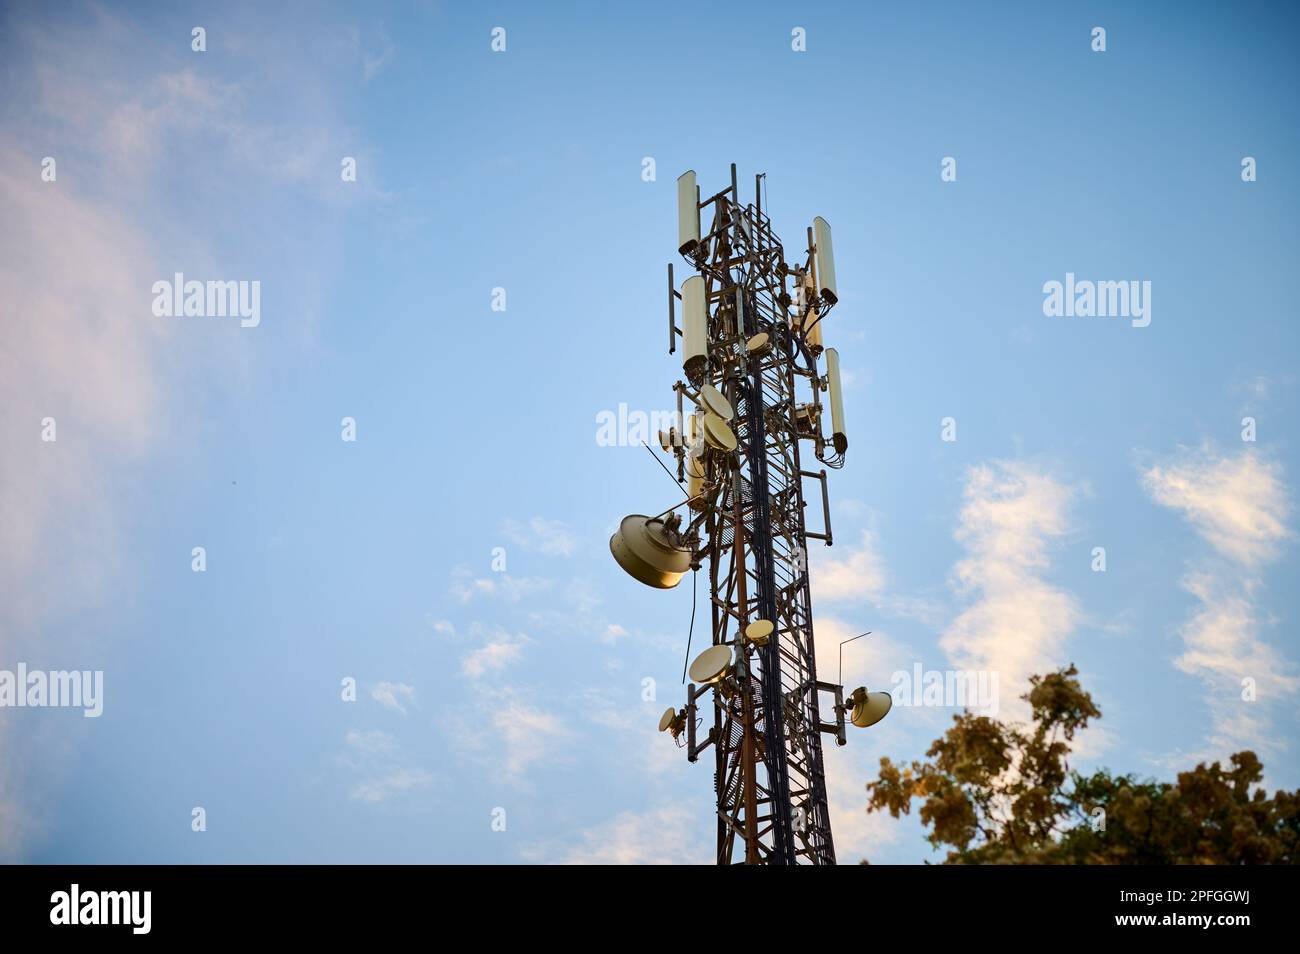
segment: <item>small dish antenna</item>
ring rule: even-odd
[[[689,667],[689,674],[692,682],[704,685],[712,685],[717,683],[726,675],[731,663],[731,648],[724,644],[718,644],[710,647],[699,654]]]
[[[864,687],[859,687],[850,694],[846,704],[852,707],[850,719],[853,725],[862,728],[869,727],[879,722],[888,714],[892,707],[892,697],[890,693],[881,691],[870,692]]]
[[[673,707],[669,707],[661,716],[658,728],[660,732],[670,732],[675,739],[679,736],[686,726],[686,709],[679,713]]]
[[[731,404],[716,387],[708,383],[704,383],[700,390],[701,403],[706,410],[720,418],[725,422],[730,422],[734,417],[734,410]]]
[[[750,623],[745,629],[745,637],[756,645],[761,647],[767,645],[774,630],[774,625],[772,621],[765,619],[759,619]]]
[[[703,425],[704,442],[712,449],[724,453],[730,453],[736,450],[738,443],[735,434],[723,418],[712,412],[704,414]]]

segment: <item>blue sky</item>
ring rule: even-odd
[[[711,774],[653,731],[660,710],[677,703],[691,592],[644,590],[610,560],[606,541],[622,514],[666,508],[674,492],[642,448],[598,445],[601,411],[667,409],[679,369],[664,348],[664,266],[675,257],[675,176],[693,167],[705,192],[766,172],[770,214],[792,250],[815,214],[833,223],[841,300],[824,331],[845,369],[850,456],[830,485],[837,545],[812,557],[814,608],[824,666],[839,638],[874,630],[846,651],[845,682],[887,688],[895,670],[997,670],[1007,715],[1027,674],[1074,662],[1104,713],[1076,763],[1160,777],[1245,747],[1261,753],[1271,788],[1300,786],[1294,735],[1300,679],[1295,597],[1297,123],[1294,9],[1269,4],[786,5],[396,5],[7,7],[0,16],[0,385],[4,454],[0,459],[0,667],[104,670],[104,714],[0,708],[0,858],[47,862],[710,861]],[[932,857],[918,824],[865,816],[862,787],[881,757],[918,758],[954,710],[904,707],[827,758],[840,858],[912,864]],[[151,286],[173,276],[261,282],[261,323],[153,317]],[[1043,315],[1043,284],[1079,279],[1151,281],[1151,323]],[[357,182],[341,181],[342,157],[357,159]],[[191,572],[193,547],[206,548],[207,572]],[[1094,26],[1107,29],[1107,52],[1090,49]],[[956,182],[940,181],[942,158],[957,160]],[[58,441],[40,441],[44,417],[57,420]],[[1258,181],[1241,181],[1245,156],[1257,159]],[[205,27],[207,51],[191,50],[192,27]],[[1242,702],[1241,679],[1256,680],[1258,700]],[[340,440],[342,418],[356,419],[357,440]]]

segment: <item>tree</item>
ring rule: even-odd
[[[1264,767],[1252,751],[1234,753],[1226,770],[1217,762],[1178,774],[1176,783],[1141,780],[1132,775],[1114,776],[1104,770],[1086,776],[1071,770],[1067,760],[1075,733],[1102,715],[1070,667],[1044,676],[1033,676],[1025,698],[1032,711],[1028,726],[964,712],[954,717],[953,726],[927,750],[927,760],[901,767],[882,757],[879,777],[867,784],[868,812],[887,811],[894,817],[910,813],[913,800],[921,802],[918,813],[932,845],[950,847],[945,863],[984,864],[1300,864],[1300,792],[1277,791],[1271,799],[1260,786]]]

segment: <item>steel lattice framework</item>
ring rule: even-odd
[[[679,250],[695,273],[676,288],[673,264],[668,266],[669,353],[681,346],[684,380],[676,381],[677,427],[660,434],[660,445],[676,457],[678,482],[688,485],[688,499],[654,517],[628,515],[609,544],[614,557],[630,575],[652,587],[669,588],[707,563],[711,644],[692,664],[685,708],[666,711],[660,722],[693,761],[714,747],[718,863],[835,864],[822,753],[822,735],[831,734],[844,745],[846,716],[859,726],[873,725],[889,710],[889,694],[858,689],[846,700],[841,685],[818,679],[806,550],[811,538],[832,544],[826,468],[841,468],[848,442],[844,432],[837,352],[822,349],[820,324],[837,301],[829,225],[819,217],[808,231],[806,258],[792,265],[762,206],[762,176],[756,176],[754,202],[741,205],[734,164],[729,187],[702,200],[692,171],[678,179]],[[805,486],[819,487],[822,531],[807,529]],[[712,724],[700,739],[705,702],[711,700]],[[829,396],[830,437],[823,419],[823,394]],[[807,452],[825,467],[805,470]],[[676,325],[676,304],[682,301],[682,328]],[[688,401],[695,407],[689,419],[682,412]]]
[[[688,257],[705,281],[710,359],[701,378],[719,389],[735,406],[736,464],[706,474],[717,495],[701,519],[708,563],[713,644],[736,648],[735,691],[715,690],[711,741],[716,749],[717,863],[835,863],[821,748],[822,731],[835,731],[842,740],[842,725],[823,723],[819,710],[820,690],[829,690],[841,704],[840,688],[817,681],[806,552],[808,536],[831,542],[828,511],[825,533],[809,533],[805,524],[804,477],[820,481],[824,506],[826,472],[802,470],[800,440],[811,441],[819,458],[829,449],[820,432],[821,390],[816,357],[802,329],[824,316],[831,303],[790,292],[789,284],[802,284],[815,266],[810,229],[808,261],[795,269],[787,265],[784,249],[761,205],[761,179],[756,179],[754,204],[740,205],[733,166],[731,187],[699,204],[711,227]],[[757,618],[774,622],[774,633],[765,646],[753,646],[741,636],[744,626]],[[759,334],[768,335],[768,347],[751,351],[746,344]],[[839,454],[824,458],[833,467],[843,463]],[[690,712],[688,729],[694,736],[695,712]],[[692,686],[690,709],[698,692]]]

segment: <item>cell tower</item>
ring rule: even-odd
[[[659,435],[660,446],[675,458],[678,482],[687,486],[687,499],[653,517],[638,514],[625,517],[609,543],[615,560],[634,578],[656,588],[670,588],[707,563],[712,642],[691,664],[685,707],[666,710],[658,728],[669,733],[693,763],[712,746],[716,763],[717,863],[835,864],[821,746],[823,732],[845,745],[845,721],[869,727],[889,713],[891,696],[858,688],[846,697],[842,686],[817,676],[807,564],[808,540],[832,543],[826,468],[842,468],[847,447],[837,351],[823,348],[823,323],[837,300],[830,225],[819,216],[808,230],[804,262],[791,267],[762,204],[763,175],[756,176],[754,203],[741,206],[734,163],[729,187],[702,200],[693,170],[677,179],[679,251],[696,272],[676,288],[672,263],[668,267],[668,352],[681,352],[684,379],[676,381],[677,425]],[[822,508],[822,533],[805,527],[805,480]],[[701,705],[712,694],[712,724],[705,733]],[[823,394],[830,406],[829,438],[825,433]],[[804,462],[809,450],[823,468]]]

